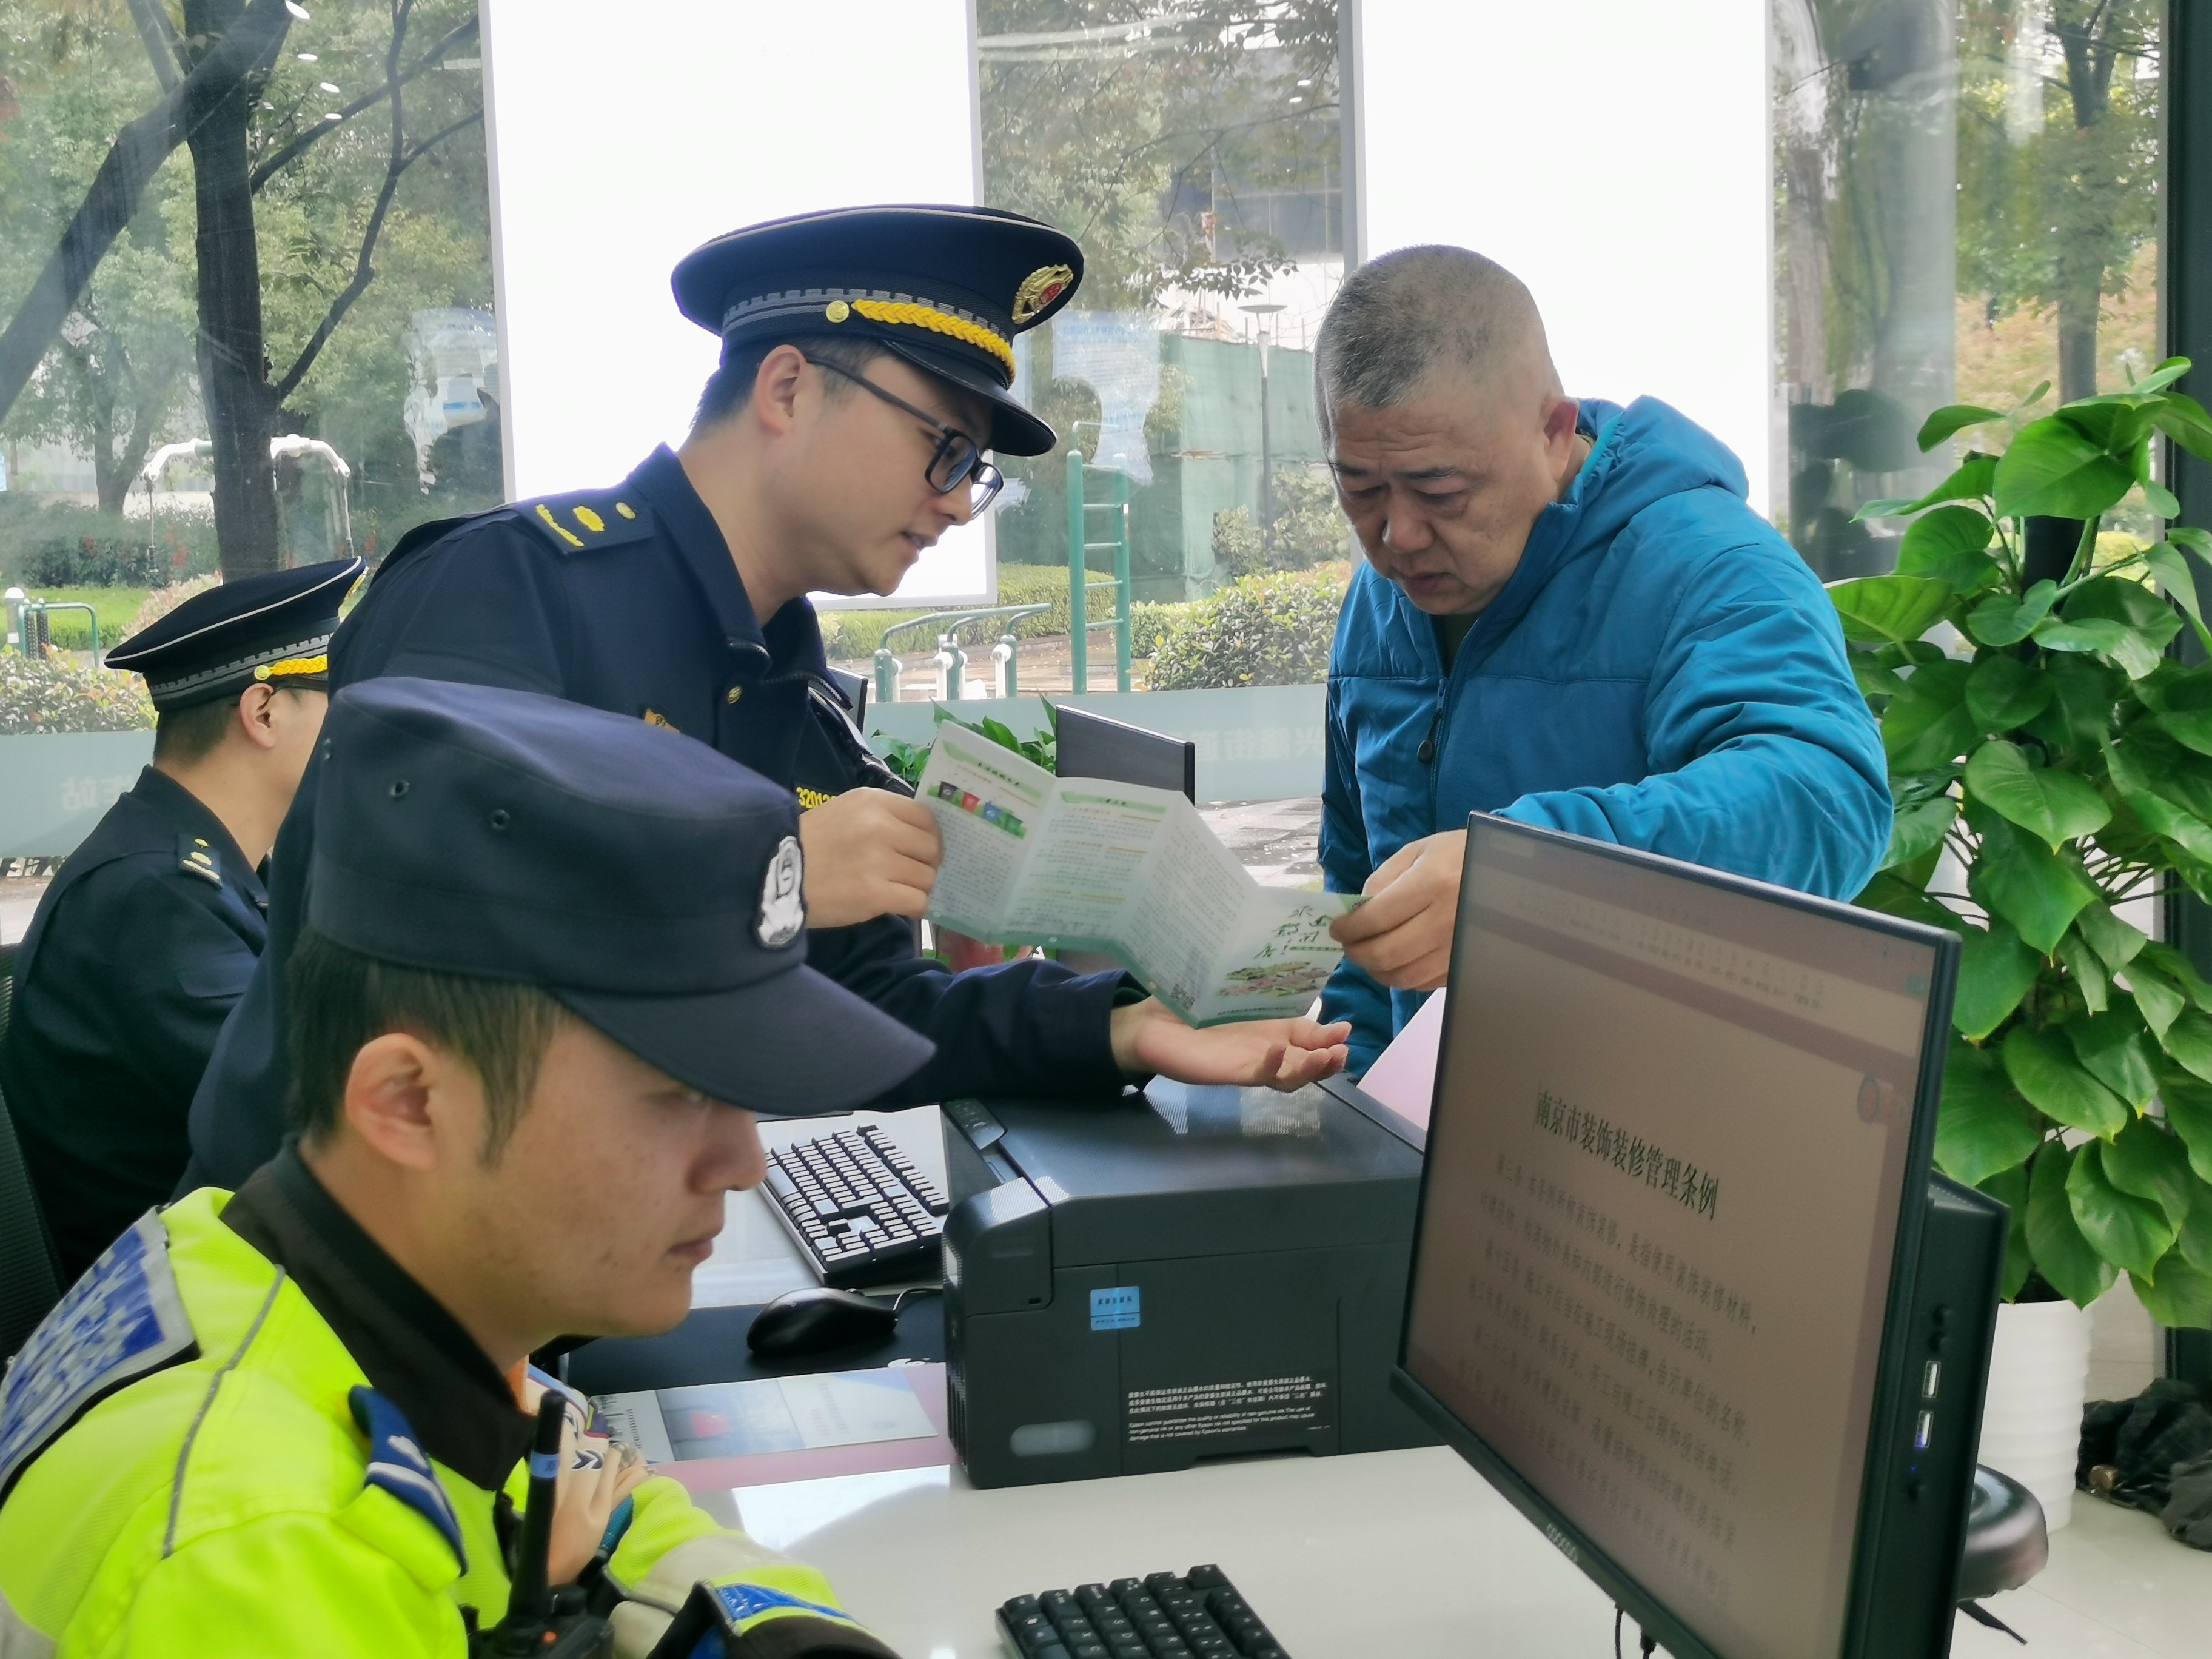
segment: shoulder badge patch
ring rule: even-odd
[[[802,933],[807,922],[803,895],[803,853],[796,836],[785,836],[769,862],[763,887],[756,934],[762,947],[773,950],[787,945]]]
[[[423,1516],[440,1533],[452,1548],[464,1573],[469,1570],[459,1524],[451,1503],[406,1419],[396,1405],[368,1386],[355,1386],[348,1395],[352,1415],[368,1441],[368,1457],[363,1485],[381,1488]]]
[[[149,1211],[93,1264],[29,1338],[0,1381],[0,1500],[30,1462],[98,1401],[141,1377],[198,1352],[197,1340],[168,1262],[167,1231],[155,1211]]]
[[[206,839],[187,834],[179,836],[178,848],[179,867],[183,872],[204,878],[220,889],[222,884],[219,854]]]
[[[647,539],[656,532],[648,510],[618,489],[575,493],[519,503],[511,509],[521,521],[534,529],[559,552],[568,554]]]

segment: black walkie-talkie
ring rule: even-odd
[[[584,1609],[586,1593],[570,1586],[556,1591],[549,1584],[549,1558],[564,1427],[565,1400],[558,1390],[548,1389],[541,1401],[529,1456],[530,1481],[517,1547],[507,1614],[474,1648],[478,1659],[608,1659],[614,1650],[611,1623]]]

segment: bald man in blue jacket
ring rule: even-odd
[[[1892,809],[1879,731],[1854,683],[1835,612],[1817,580],[1783,537],[1749,507],[1741,464],[1717,439],[1653,398],[1621,406],[1565,396],[1533,299],[1502,266],[1459,248],[1419,247],[1386,255],[1356,271],[1334,299],[1316,343],[1320,403],[1340,498],[1367,556],[1351,584],[1332,652],[1321,859],[1329,890],[1371,895],[1336,927],[1347,956],[1324,992],[1323,1018],[1352,1021],[1350,1070],[1363,1071],[1447,974],[1468,816],[1478,811],[1668,855],[1834,898],[1854,896],[1877,870],[1889,838]]]

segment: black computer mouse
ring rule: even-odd
[[[765,1358],[791,1358],[889,1337],[896,1328],[896,1305],[847,1291],[823,1286],[809,1286],[786,1293],[763,1307],[748,1328],[746,1341],[751,1352]]]

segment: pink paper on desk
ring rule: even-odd
[[[1447,992],[1441,990],[1431,994],[1358,1082],[1361,1090],[1416,1127],[1426,1130],[1430,1119]]]
[[[950,1466],[957,1462],[957,1455],[949,1438],[944,1364],[933,1363],[899,1368],[937,1432],[933,1437],[893,1439],[755,1455],[682,1461],[658,1466],[653,1473],[672,1475],[693,1492],[897,1469]]]

